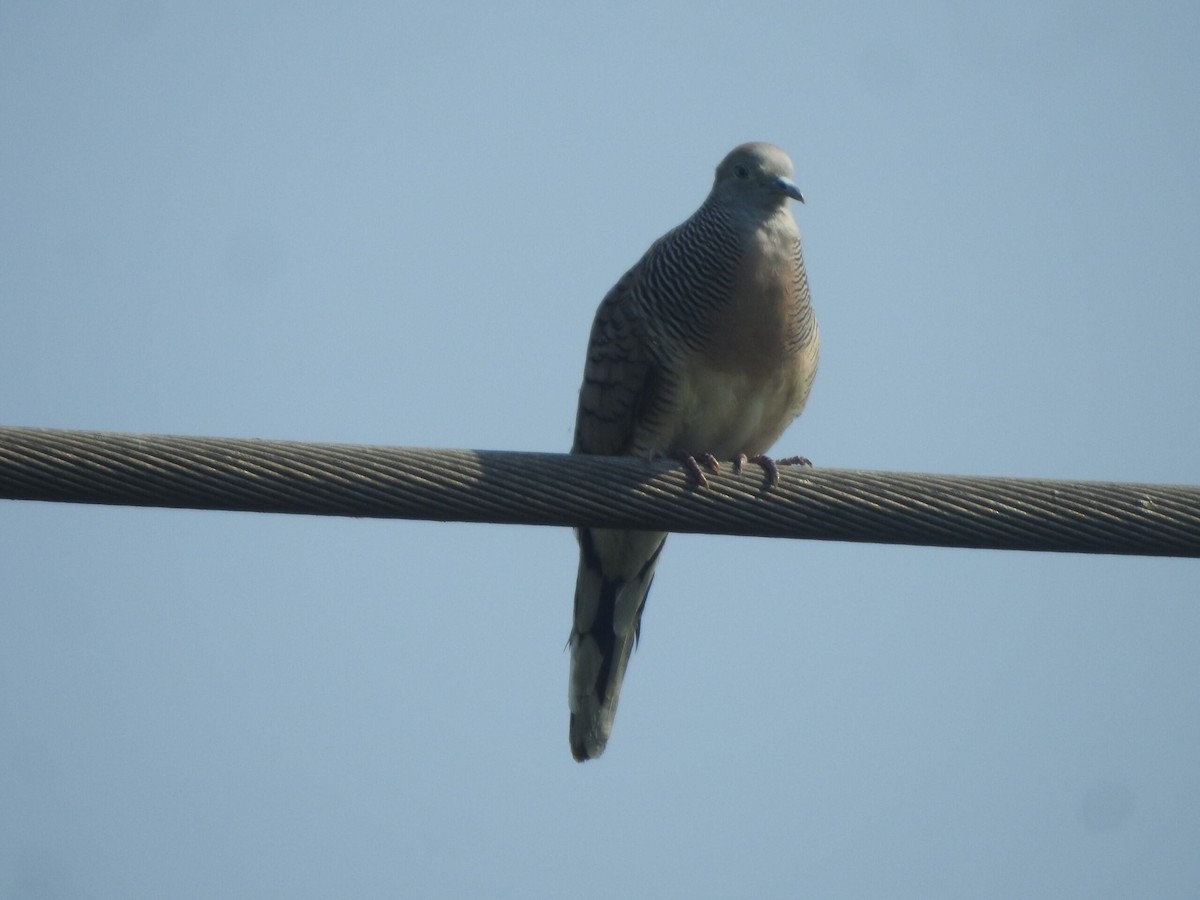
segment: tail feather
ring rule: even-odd
[[[626,667],[639,635],[641,618],[656,564],[666,538],[666,533],[593,529],[579,529],[580,563],[576,589],[574,623],[571,636],[571,667],[569,689],[570,720],[569,737],[573,757],[581,762],[601,755],[609,738]]]

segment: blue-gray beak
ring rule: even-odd
[[[775,183],[779,190],[787,196],[804,204],[804,198],[800,190],[794,182],[789,179],[784,177],[779,177]]]

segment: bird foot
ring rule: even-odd
[[[778,485],[779,477],[777,463],[771,457],[761,454],[749,457],[741,452],[732,460],[735,473],[740,474],[748,461],[762,468],[769,487]]]
[[[780,459],[775,462],[780,466],[803,466],[812,467],[812,462],[806,457],[797,455]]]
[[[709,481],[701,467],[707,468],[714,474],[719,474],[720,468],[719,461],[710,453],[691,454],[681,453],[673,457],[684,465],[695,480],[697,486],[703,488],[709,488]]]
[[[748,461],[762,468],[769,486],[776,486],[779,482],[779,467],[796,465],[803,466],[812,466],[811,461],[801,456],[794,456],[776,460],[764,454],[749,457],[745,454],[739,453],[732,459],[733,471],[739,475]],[[712,453],[700,453],[696,454],[678,453],[667,456],[682,463],[694,479],[696,486],[706,488],[710,487],[705,468],[715,475],[720,473],[720,463]]]
[[[761,467],[770,486],[776,486],[779,482],[779,467],[795,465],[811,466],[811,461],[801,456],[795,456],[776,460],[764,454],[748,457],[744,454],[738,454],[733,460],[734,472],[740,474],[745,464],[751,462]]]

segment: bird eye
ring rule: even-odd
[[[748,178],[749,172],[747,168],[743,165],[739,165],[734,168],[734,173],[737,178],[744,179]]]

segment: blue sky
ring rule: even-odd
[[[768,139],[789,151],[808,204],[797,209],[824,349],[810,407],[775,448],[832,467],[1196,484],[1199,411],[1200,8],[1193,4],[516,4],[44,3],[0,1],[0,420],[10,425],[554,452],[568,448],[588,328],[598,300],[655,237],[690,214],[707,192],[715,163],[737,142]],[[109,508],[0,502],[0,896],[17,898],[342,896],[1193,897],[1200,888],[1200,573],[1195,562],[674,536],[664,553],[606,756],[578,767],[566,748],[566,653],[577,552],[568,530]]]

